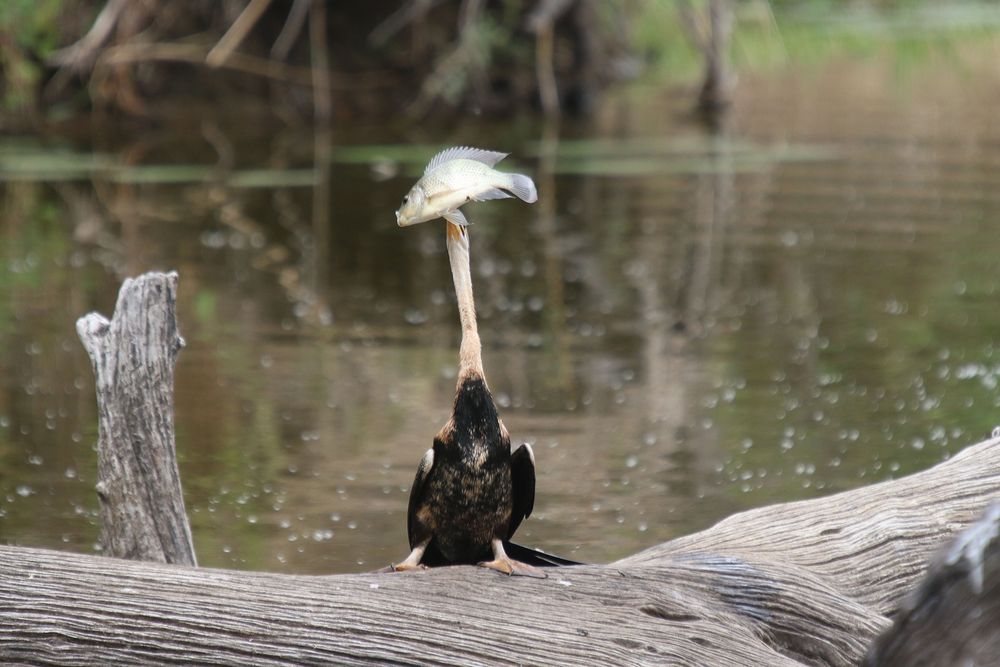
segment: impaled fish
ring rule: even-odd
[[[531,178],[525,175],[502,172],[492,168],[508,154],[469,147],[453,147],[438,153],[428,164],[423,175],[403,199],[403,204],[396,212],[397,223],[401,228],[441,217],[458,226],[466,226],[468,222],[459,208],[468,202],[508,198],[515,196],[528,203],[537,201],[537,191]]]

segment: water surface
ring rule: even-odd
[[[520,541],[585,561],[607,561],[709,525],[733,512],[778,501],[819,496],[924,469],[987,435],[1000,418],[997,291],[1000,287],[1000,129],[994,119],[1000,87],[931,63],[901,81],[890,69],[869,61],[743,77],[733,113],[718,133],[686,114],[678,91],[638,84],[607,100],[591,123],[545,127],[528,118],[499,124],[473,118],[457,127],[339,126],[314,136],[310,129],[208,122],[104,142],[94,136],[75,141],[5,140],[0,150],[0,541],[91,552],[97,539],[96,416],[91,368],[72,328],[77,317],[94,309],[110,315],[121,278],[154,268],[180,271],[179,318],[188,345],[178,358],[176,395],[177,437],[182,476],[199,559],[204,565],[312,573],[370,570],[406,556],[406,499],[417,462],[448,415],[454,389],[459,329],[441,222],[398,230],[392,213],[431,151],[460,142],[510,150],[539,185],[539,203],[491,202],[470,207],[474,280],[488,380],[513,439],[534,444],[539,473],[535,514],[519,530]]]

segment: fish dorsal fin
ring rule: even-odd
[[[451,160],[460,159],[465,159],[477,161],[492,167],[508,155],[504,153],[470,147],[462,146],[445,149],[432,158],[425,169],[425,174],[437,167]]]

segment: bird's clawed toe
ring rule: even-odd
[[[428,569],[427,565],[419,564],[414,565],[405,562],[398,564],[390,565],[386,571],[391,572],[398,572],[419,571]]]
[[[490,561],[478,562],[478,566],[494,570],[510,576],[523,576],[535,578],[547,578],[547,575],[538,568],[507,558],[500,558]]]

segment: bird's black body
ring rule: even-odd
[[[431,538],[421,563],[428,565],[475,563],[490,558],[493,539],[508,540],[521,522],[531,511],[534,499],[534,466],[529,451],[522,447],[512,454],[509,437],[499,418],[491,395],[483,379],[474,375],[459,384],[457,389],[452,418],[434,440],[432,463],[428,470],[422,463],[411,491],[408,518],[409,541],[411,548]]]

